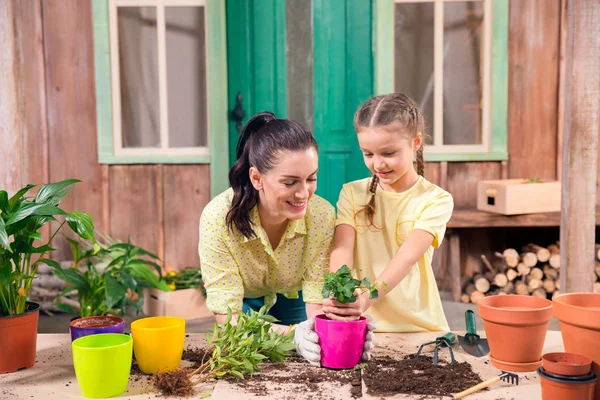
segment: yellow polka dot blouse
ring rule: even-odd
[[[299,289],[303,291],[303,298],[306,303],[320,304],[322,300],[323,273],[328,272],[335,225],[335,210],[324,198],[314,195],[309,204],[304,219],[290,221],[278,246],[273,250],[266,233],[261,225],[257,207],[253,208],[250,213],[256,237],[246,238],[237,231],[231,232],[226,226],[226,216],[230,208],[233,191],[229,189],[216,197],[204,208],[200,220],[199,254],[204,283],[207,294],[207,308],[214,313],[225,314],[229,306],[234,311],[241,310],[244,297],[251,298],[265,297],[265,304],[270,307],[275,303],[277,292],[289,298],[297,298]]]

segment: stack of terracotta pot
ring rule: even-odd
[[[600,373],[600,293],[570,293],[558,295],[552,302],[546,299],[528,296],[513,295],[485,297],[478,304],[479,313],[483,321],[490,349],[490,359],[493,365],[500,369],[515,372],[529,372],[538,370],[542,384],[543,400],[564,399],[600,400],[600,381],[596,378]],[[557,374],[555,369],[548,370],[542,366],[542,353],[548,324],[554,314],[559,321],[565,350],[571,357],[584,356],[590,359],[592,371],[581,373],[581,370],[565,375]]]

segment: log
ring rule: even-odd
[[[511,268],[510,268],[506,271],[506,275],[509,282],[511,282],[518,276],[518,272],[515,270]]]
[[[517,269],[519,276],[527,277],[526,276],[530,274],[531,267],[528,266],[524,263],[518,263],[517,268]]]
[[[560,267],[560,254],[554,254],[549,258],[549,262],[548,260],[550,266],[556,269],[559,269]]]
[[[539,262],[547,262],[551,255],[550,251],[548,249],[532,243],[530,243],[526,246],[525,247],[526,251],[535,253],[536,256]]]
[[[490,273],[491,272],[492,274],[496,274],[497,272],[493,267],[487,258],[484,254],[481,254],[481,258],[484,264]]]
[[[541,288],[542,286],[542,282],[540,279],[530,278],[527,285],[530,293],[531,293],[537,289]]]
[[[594,293],[600,293],[600,282],[594,282],[594,286],[593,287]]]
[[[544,276],[542,269],[538,268],[533,268],[530,272],[529,277],[534,278],[532,279],[542,280]]]
[[[480,300],[485,297],[485,294],[477,290],[470,294],[470,299],[472,303],[477,304],[479,300]]]
[[[471,283],[465,288],[464,293],[468,295],[469,295],[476,290],[474,283]]]
[[[494,285],[495,285],[501,288],[505,286],[508,282],[507,274],[499,273],[497,274],[496,274],[493,281]]]
[[[531,295],[532,296],[543,298],[547,298],[547,293],[541,288],[537,288],[539,289],[534,290]]]
[[[516,267],[516,266],[519,262],[519,254],[515,249],[509,248],[507,249],[506,249],[501,253],[496,252],[495,255],[500,258],[503,258],[508,266],[511,267]]]
[[[595,272],[597,276],[597,279],[600,280],[600,265],[596,264],[595,268]]]
[[[555,282],[556,291],[559,291],[560,287],[560,279],[556,279]]]
[[[543,288],[546,292],[547,293],[553,293],[556,289],[555,281],[551,279],[545,279],[543,282]]]
[[[469,303],[470,301],[470,296],[466,294],[462,294],[460,299],[462,303]]]
[[[560,294],[560,291],[559,290],[555,290],[552,294],[552,300],[554,300],[554,298]]]
[[[552,244],[547,247],[547,248],[551,254],[551,255],[560,254],[560,250],[558,246],[556,244]]]
[[[515,292],[514,283],[512,282],[508,282],[505,286],[501,288],[501,292],[505,294],[511,294]]]
[[[536,254],[531,252],[528,252],[522,255],[522,262],[529,267],[533,267],[537,264],[538,260]]]
[[[559,271],[558,270],[553,268],[548,265],[545,265],[543,268],[543,272],[545,277],[548,279],[556,280],[557,279],[559,275]]]
[[[482,275],[476,275],[474,278],[474,283],[476,290],[482,293],[485,293],[489,291],[490,287],[490,283],[488,279],[487,279]]]
[[[516,294],[523,295],[529,295],[530,293],[528,287],[528,285],[521,281],[515,285],[515,290]]]
[[[595,251],[596,259],[599,260],[600,260],[600,244],[595,244]]]

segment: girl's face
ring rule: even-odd
[[[279,154],[277,162],[271,170],[262,175],[255,167],[250,167],[250,178],[255,189],[259,191],[259,209],[261,213],[261,219],[273,223],[280,223],[286,220],[298,220],[305,216],[308,204],[315,192],[317,185],[318,155],[315,147],[300,151],[284,151]]]
[[[387,190],[402,191],[407,189],[406,185],[416,177],[416,172],[413,165],[413,158],[416,151],[422,144],[422,134],[418,133],[412,140],[409,135],[403,133],[400,124],[393,123],[387,126],[367,127],[359,128],[357,135],[365,163],[371,172],[379,177],[382,187]]]

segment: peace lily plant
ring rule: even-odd
[[[81,212],[67,212],[58,207],[63,198],[79,180],[70,179],[54,183],[43,185],[33,199],[26,197],[27,192],[36,186],[32,184],[26,186],[9,198],[7,191],[0,189],[0,316],[23,314],[26,310],[26,303],[31,284],[40,263],[56,266],[58,262],[44,258],[48,252],[54,250],[51,245],[53,239],[65,224],[82,239],[90,239],[97,246],[94,237],[94,224],[89,214]],[[52,231],[47,242],[38,247],[34,247],[34,241],[44,242],[39,230],[50,221],[55,221],[59,224],[56,230]]]

